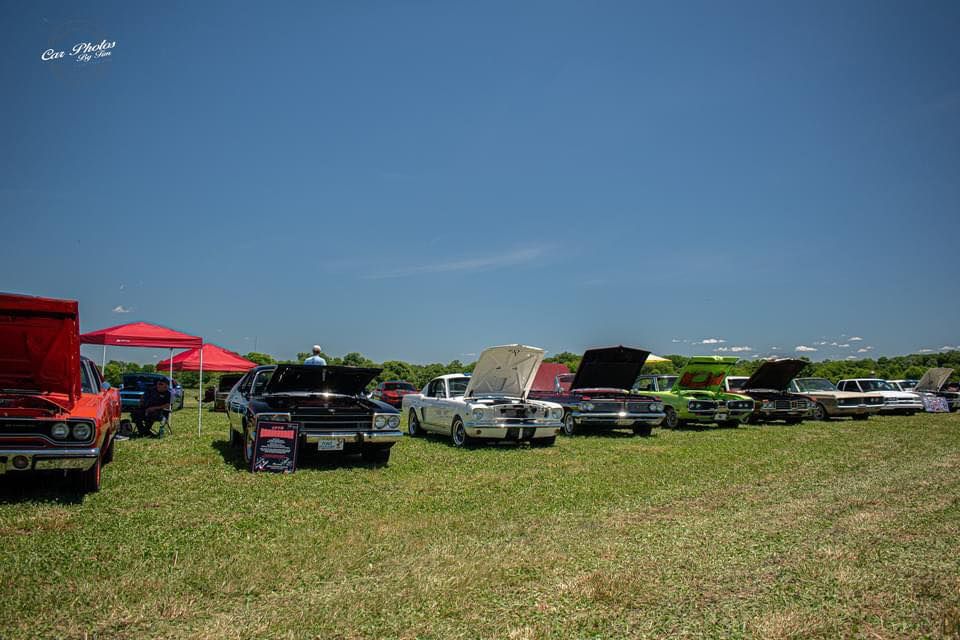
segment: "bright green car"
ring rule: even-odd
[[[723,381],[729,371],[738,362],[738,357],[706,356],[691,357],[678,376],[654,375],[639,376],[635,390],[647,393],[652,393],[661,399],[665,406],[665,416],[662,427],[673,428],[689,423],[712,423],[724,426],[736,426],[753,412],[754,399],[722,390]]]

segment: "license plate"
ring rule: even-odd
[[[339,440],[319,440],[318,443],[318,451],[338,451],[343,450],[343,441]]]
[[[632,419],[624,418],[618,418],[616,424],[619,426],[627,426],[632,425],[633,421]]]
[[[720,413],[716,414],[715,419],[718,421],[722,421],[727,419],[727,414],[723,413]]]

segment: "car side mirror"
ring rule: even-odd
[[[101,390],[104,391],[109,390],[111,387],[110,383],[106,381],[103,381],[101,385]]]

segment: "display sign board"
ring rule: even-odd
[[[258,422],[256,440],[254,444],[254,454],[252,458],[252,471],[256,472],[260,471],[278,473],[293,473],[296,467],[297,449],[299,438],[299,423],[278,422]]]
[[[923,394],[922,397],[924,408],[926,412],[949,412],[949,406],[946,398]]]

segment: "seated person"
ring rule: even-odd
[[[154,387],[145,390],[141,407],[132,411],[131,416],[137,427],[139,435],[144,436],[150,435],[150,430],[153,423],[161,420],[165,412],[169,412],[171,399],[168,381],[164,379],[158,379]]]

